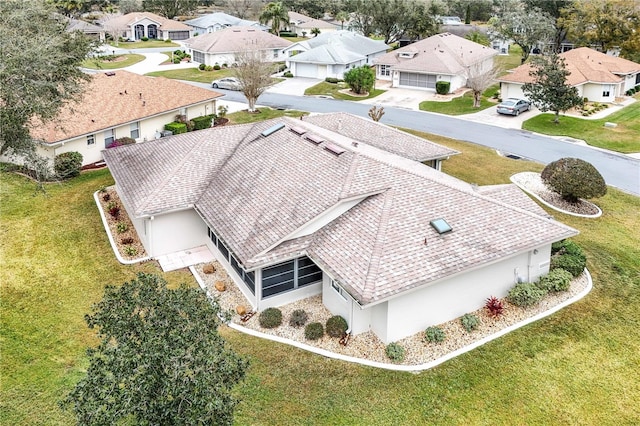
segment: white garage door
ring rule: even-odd
[[[296,63],[296,68],[295,77],[319,78],[324,78],[324,76],[318,75],[319,70],[317,65],[313,64],[301,63]],[[326,72],[326,66],[325,68],[325,74]]]
[[[501,88],[501,99],[512,98],[526,98],[522,91],[522,85],[518,84],[508,83],[502,83]]]

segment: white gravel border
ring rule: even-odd
[[[237,324],[232,321],[227,324],[230,328],[249,335],[285,344],[330,358],[388,370],[411,372],[416,373],[430,369],[460,355],[470,351],[482,345],[498,338],[508,333],[552,314],[581,299],[587,295],[593,287],[592,278],[589,272],[585,267],[584,273],[587,283],[583,290],[571,297],[545,311],[539,313],[491,334],[429,362],[415,365],[407,365],[379,362],[337,353],[279,336],[265,333]],[[189,268],[194,277],[209,299],[214,298],[207,285],[202,279],[193,265]]]

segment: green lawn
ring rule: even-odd
[[[473,108],[473,94],[470,92],[466,92],[463,96],[454,98],[450,101],[443,102],[437,101],[424,101],[419,104],[420,110],[450,115],[461,115],[474,113],[496,105],[498,101],[494,100],[488,100],[499,90],[499,86],[497,84],[489,87],[483,94],[481,101],[481,106],[477,108]]]
[[[347,84],[343,82],[337,83],[331,83],[323,81],[305,90],[305,95],[311,96],[318,95],[329,96],[337,99],[355,101],[373,98],[385,92],[386,90],[374,89],[366,96],[352,96],[345,93],[341,93],[340,91],[348,88]]]
[[[636,102],[602,119],[592,120],[566,116],[561,116],[558,124],[553,123],[554,114],[549,113],[541,114],[525,121],[523,125],[523,129],[549,135],[564,136],[585,140],[590,145],[623,153],[633,153],[640,152],[640,102]],[[617,123],[617,127],[613,128],[604,127],[605,122]],[[636,99],[640,100],[640,95],[636,95]]]
[[[556,218],[582,231],[576,239],[588,254],[588,266],[594,278],[594,289],[586,298],[560,312],[420,374],[390,372],[331,360],[287,346],[251,337],[225,328],[220,331],[234,349],[252,360],[248,375],[237,391],[242,400],[236,412],[236,425],[352,424],[356,425],[453,424],[520,424],[637,424],[640,419],[637,404],[640,398],[640,229],[637,224],[640,199],[612,189],[596,203],[605,211],[600,219],[584,219],[551,212]],[[34,195],[34,184],[22,176],[0,172],[1,291],[0,348],[2,355],[0,390],[0,425],[69,425],[73,420],[56,403],[74,385],[87,365],[84,349],[96,340],[84,323],[83,316],[102,295],[104,284],[128,281],[139,271],[159,272],[154,261],[135,266],[120,265],[114,258],[91,194],[101,186],[114,183],[107,169],[86,173],[66,183],[48,185],[48,195]],[[482,185],[508,182],[508,177],[515,172],[542,169],[539,164],[499,157],[492,150],[431,135],[431,139],[463,152],[445,162],[444,171]],[[193,279],[183,271],[164,275],[172,284],[183,281],[193,284]]]
[[[172,42],[167,42],[163,40],[149,40],[145,42],[144,41],[128,42],[120,42],[117,44],[113,42],[109,42],[109,45],[115,47],[123,49],[138,49],[147,48],[170,47],[179,47],[180,45],[176,43]]]
[[[189,68],[172,70],[162,71],[155,71],[144,75],[157,77],[158,76],[174,79],[198,82],[203,83],[210,83],[214,80],[226,77],[232,76],[232,70],[229,68],[216,71],[202,71],[195,67],[193,68]]]
[[[127,67],[133,65],[142,61],[145,59],[145,55],[135,54],[127,54],[118,56],[116,61],[110,61],[102,60],[99,58],[94,58],[83,60],[82,67],[90,69],[117,69]]]
[[[278,110],[264,107],[259,109],[260,113],[249,113],[245,111],[240,111],[229,114],[225,117],[230,120],[230,124],[238,124],[251,123],[265,120],[285,116],[298,118],[309,113],[295,110]]]

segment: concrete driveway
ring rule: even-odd
[[[504,128],[521,129],[523,122],[541,113],[538,109],[532,106],[531,110],[522,113],[518,116],[505,115],[497,113],[497,106],[493,106],[476,113],[456,116],[458,118],[470,121],[492,125]]]
[[[267,91],[269,93],[275,93],[291,95],[298,96],[303,96],[306,89],[315,85],[324,80],[319,79],[305,78],[299,77],[293,78],[286,78],[282,81],[270,87]]]

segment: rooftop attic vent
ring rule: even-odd
[[[117,74],[113,71],[108,71],[110,72],[105,72],[105,75],[108,76],[114,76]]]
[[[307,132],[307,130],[303,128],[295,126],[290,128],[290,131],[298,135],[302,135]]]
[[[331,143],[327,143],[324,148],[337,156],[338,156],[345,152],[346,150],[343,148],[337,145]]]
[[[267,137],[276,132],[280,130],[286,126],[282,123],[279,123],[262,132],[261,134],[263,137]]]
[[[447,233],[452,231],[452,227],[448,224],[444,218],[440,218],[430,221],[430,225],[440,234],[442,234]]]
[[[307,134],[305,135],[305,139],[306,139],[317,145],[323,142],[325,140],[320,137],[320,136],[313,134]]]

